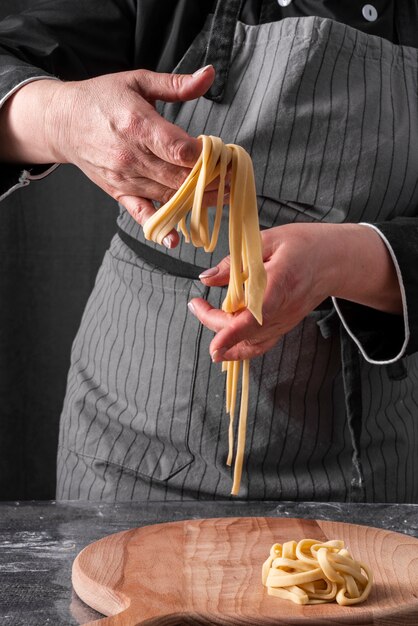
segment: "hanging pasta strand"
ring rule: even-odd
[[[230,417],[228,436],[229,451],[227,461],[228,466],[232,465],[234,442],[234,423],[236,404],[238,381],[241,362],[239,361],[231,361],[227,363],[227,403],[226,410]]]
[[[243,361],[243,367],[241,391],[241,397],[238,434],[237,449],[234,468],[233,485],[231,491],[231,495],[238,495],[240,487],[242,474],[245,446],[248,409],[249,389],[249,367],[250,361],[247,359]]]
[[[225,312],[234,313],[247,307],[261,325],[262,323],[262,304],[266,281],[266,274],[263,262],[254,175],[251,158],[243,148],[234,144],[224,144],[219,137],[201,136],[202,146],[201,155],[187,178],[172,198],[147,220],[144,226],[145,238],[161,244],[164,238],[176,226],[188,242],[211,253],[215,248],[218,238],[224,201],[225,180],[228,167],[231,164],[231,184],[229,210],[230,277],[226,296],[221,306]],[[249,360],[243,360],[241,392],[237,445],[232,490],[232,495],[238,495],[242,474],[244,455],[249,392]],[[241,365],[240,361],[222,363],[222,371],[226,371],[226,409],[230,416],[228,439],[229,443],[228,465],[232,465],[234,442],[234,422],[239,376]],[[213,228],[210,233],[208,208],[203,206],[204,191],[215,179],[219,179],[217,199]],[[187,228],[187,216],[191,217]]]

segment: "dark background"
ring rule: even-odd
[[[45,179],[15,192],[0,204],[0,500],[49,499],[55,497],[55,469],[59,419],[64,395],[71,347],[87,299],[94,283],[96,273],[108,243],[115,231],[116,203],[72,166],[61,166]],[[35,0],[0,0],[0,19],[24,9]]]

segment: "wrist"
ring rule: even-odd
[[[390,313],[398,314],[402,313],[402,297],[395,265],[388,248],[375,229],[363,224],[345,224],[334,226],[340,230],[337,269],[337,278],[334,283],[333,291],[330,295]]]
[[[45,109],[43,138],[43,142],[52,158],[54,163],[67,163],[71,161],[69,157],[69,152],[71,144],[71,136],[72,116],[74,104],[73,100],[77,97],[74,88],[74,83],[68,82],[60,82],[49,90],[49,93],[45,93]]]
[[[55,137],[59,130],[51,105],[54,99],[54,95],[58,92],[62,83],[54,79],[43,79],[28,83],[16,91],[4,104],[0,112],[0,160],[18,163],[26,163],[41,164],[55,162],[63,162],[58,156],[54,147],[56,143]]]

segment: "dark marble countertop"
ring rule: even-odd
[[[374,526],[418,536],[418,505],[313,503],[233,502],[199,502],[130,503],[118,504],[74,502],[42,502],[0,503],[0,625],[5,626],[72,626],[96,619],[101,616],[85,606],[75,595],[71,587],[71,566],[73,560],[80,550],[88,544],[108,534],[149,524],[186,519],[237,516],[252,516],[297,517],[334,520]]]

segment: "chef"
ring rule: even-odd
[[[124,500],[229,499],[232,473],[226,465],[228,418],[225,413],[225,381],[218,362],[252,357],[246,455],[240,499],[418,502],[418,281],[416,267],[418,256],[418,2],[377,0],[371,5],[353,0],[177,0],[47,0],[0,24],[0,157],[3,162],[0,193],[4,195],[51,172],[59,163],[71,162],[120,203],[118,231],[107,251],[74,343],[60,430],[57,497],[61,499]],[[218,248],[210,255],[186,243],[173,230],[161,246],[145,241],[142,224],[179,186],[200,154],[199,134],[210,134],[243,146],[253,157],[267,281],[262,328],[246,310],[230,316],[221,310],[228,277],[228,207],[224,212]],[[210,206],[215,190],[208,190],[205,201]]]

